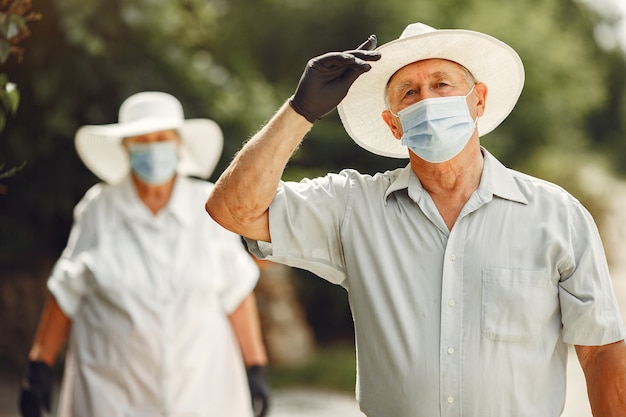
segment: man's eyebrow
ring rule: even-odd
[[[432,73],[428,74],[427,78],[430,79],[437,79],[454,78],[453,74],[452,73],[447,71],[440,70]],[[393,89],[399,90],[411,86],[415,84],[414,82],[410,80],[406,80],[396,85],[397,86]]]
[[[414,82],[407,80],[408,81],[404,81],[393,87],[393,90],[396,91],[402,91],[414,85]]]

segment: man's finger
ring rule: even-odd
[[[378,51],[359,50],[355,50],[350,52],[350,54],[356,58],[360,59],[364,61],[376,61],[380,59],[382,54]]]
[[[371,50],[375,48],[377,44],[377,39],[375,34],[373,34],[368,37],[369,38],[355,49],[360,50]]]

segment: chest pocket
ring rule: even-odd
[[[493,340],[515,342],[532,342],[538,339],[544,326],[558,308],[557,290],[552,286],[548,274],[543,271],[493,268],[484,268],[482,274],[482,316],[481,320],[482,332],[485,337]]]

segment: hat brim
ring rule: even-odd
[[[484,114],[478,120],[478,131],[480,136],[487,134],[497,127],[512,111],[521,93],[524,83],[524,69],[521,59],[513,49],[497,39],[483,33],[467,30],[452,29],[439,30],[396,40],[380,46],[381,60],[371,63],[372,68],[356,80],[338,107],[338,111],[344,127],[353,140],[362,147],[375,154],[396,158],[409,158],[408,149],[395,138],[382,118],[382,112],[386,109],[384,97],[386,85],[391,76],[399,69],[411,63],[427,59],[446,59],[457,63],[468,69],[478,81],[487,85],[488,91]]]
[[[117,183],[127,176],[130,170],[130,165],[128,153],[122,144],[122,138],[165,130],[174,129],[178,131],[181,139],[180,157],[176,172],[181,175],[194,176],[206,179],[211,175],[217,165],[223,149],[223,135],[221,129],[217,123],[209,119],[168,120],[158,119],[143,119],[131,123],[102,125],[89,125],[81,127],[77,132],[75,138],[75,145],[79,156],[85,165],[97,176],[102,180],[111,184]]]

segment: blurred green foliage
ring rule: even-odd
[[[31,34],[27,24],[42,17],[36,12],[32,12],[31,0],[0,0],[0,65],[4,66],[11,56],[15,56],[18,61],[22,59],[23,50],[18,44]],[[0,133],[4,128],[8,117],[14,116],[19,104],[20,97],[19,92],[14,83],[11,83],[6,73],[0,72]],[[13,175],[21,169],[23,165],[5,170],[5,164],[0,164],[0,179],[8,177]],[[4,188],[0,186],[0,194],[2,194]]]
[[[356,371],[356,357],[354,345],[349,343],[336,343],[321,346],[310,360],[303,364],[285,366],[273,365],[267,369],[267,377],[272,389],[293,388],[303,387],[352,393],[355,391]]]
[[[80,125],[115,123],[120,103],[131,94],[144,90],[164,90],[177,96],[184,105],[187,117],[212,117],[223,127],[226,142],[223,157],[212,179],[216,178],[245,140],[255,132],[292,93],[308,59],[331,50],[351,49],[375,32],[381,44],[395,39],[409,22],[421,21],[437,28],[464,28],[486,32],[508,43],[519,53],[526,67],[526,84],[515,111],[498,129],[482,138],[483,144],[508,166],[556,180],[577,195],[577,176],[582,166],[596,160],[618,174],[626,174],[626,62],[623,51],[600,49],[593,35],[602,18],[584,4],[571,0],[388,0],[384,2],[369,0],[181,0],[49,0],[36,5],[43,18],[32,26],[32,35],[22,43],[27,52],[20,63],[8,61],[4,69],[9,79],[19,87],[21,99],[18,111],[9,119],[0,137],[0,163],[9,167],[26,165],[18,174],[3,180],[7,187],[0,197],[0,260],[28,259],[39,254],[59,254],[67,240],[74,205],[97,179],[78,160],[72,138]],[[310,177],[348,167],[371,173],[404,165],[407,161],[377,157],[350,141],[335,112],[317,123],[286,169],[285,179]]]
[[[19,92],[14,84],[10,82],[6,74],[0,74],[0,131],[4,129],[6,122],[7,116],[14,116],[19,104]]]

